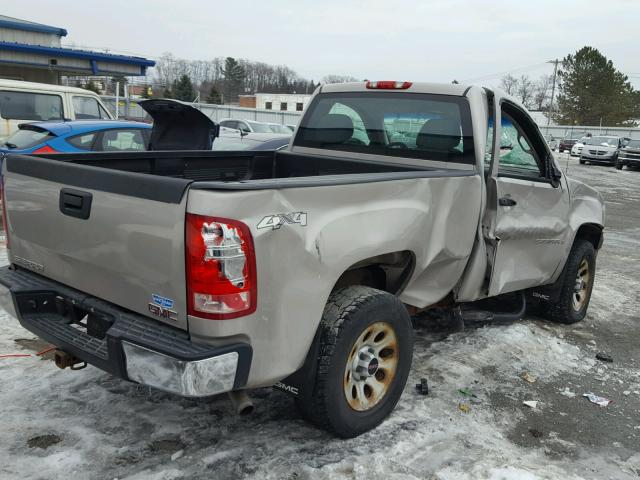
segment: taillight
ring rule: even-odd
[[[2,217],[3,227],[5,235],[6,247],[10,249],[10,244],[6,210],[5,185],[4,186],[5,181],[4,174],[0,183],[0,196],[2,203],[1,207],[2,209]]]
[[[47,145],[43,145],[45,146],[39,148],[32,152],[33,154],[44,153],[58,153],[58,151]]]
[[[407,89],[412,86],[412,82],[385,81],[367,81],[366,86],[367,89]]]
[[[255,255],[252,236],[246,224],[235,220],[186,213],[186,264],[188,307],[188,315],[211,319],[229,319],[251,314],[256,310],[257,300],[256,269]]]

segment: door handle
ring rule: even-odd
[[[507,196],[499,198],[499,205],[502,206],[514,206],[518,203],[516,201],[509,196]]]
[[[90,215],[92,199],[92,193],[80,191],[72,189],[64,188],[60,190],[59,204],[59,208],[62,214],[81,219],[88,219]]]

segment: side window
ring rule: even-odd
[[[58,95],[11,91],[0,91],[0,116],[5,119],[30,120],[40,121],[53,120],[63,120],[63,114],[62,98]]]
[[[502,115],[500,146],[499,173],[507,173],[531,175],[537,178],[541,177],[543,172],[541,168],[542,162],[536,152],[528,134],[518,122],[511,116],[503,110]]]
[[[72,101],[75,113],[75,119],[99,119],[104,118],[98,101],[94,98],[86,96],[73,96]]]
[[[110,117],[106,110],[99,104],[98,103],[100,118],[103,119],[110,119]]]
[[[140,129],[124,129],[122,130],[108,130],[103,132],[100,144],[100,150],[105,151],[142,151],[146,150],[146,146],[143,134]]]
[[[92,132],[94,133],[82,134],[67,138],[66,142],[79,149],[87,150],[91,150],[93,144],[96,136],[96,132]]]
[[[370,141],[363,121],[361,117],[353,108],[338,102],[336,102],[332,107],[328,114],[344,115],[348,116],[351,120],[353,124],[353,136],[344,143],[350,143],[358,145],[369,145]]]

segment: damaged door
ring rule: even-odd
[[[564,178],[558,178],[556,169],[551,167],[552,157],[539,130],[526,112],[511,102],[498,100],[496,108],[498,121],[493,146],[494,153],[487,178],[488,206],[484,224],[491,267],[488,294],[492,296],[549,283],[562,262],[566,251],[564,246],[568,238],[569,196]]]

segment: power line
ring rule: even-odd
[[[478,77],[465,79],[460,82],[465,83],[476,82],[478,81],[488,79],[495,77],[506,75],[512,73],[517,73],[525,71],[533,70],[546,66],[548,62],[540,63],[528,66],[515,68],[507,71],[499,72]]]

